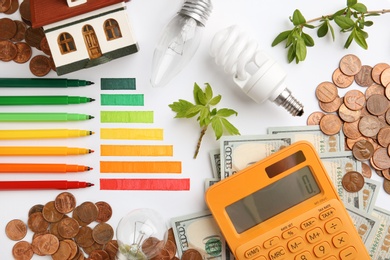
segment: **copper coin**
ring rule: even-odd
[[[385,115],[385,119],[388,125],[389,124],[390,126],[390,108],[386,111]]]
[[[13,60],[14,61],[20,64],[25,63],[31,58],[32,54],[32,50],[30,46],[24,42],[19,42],[15,44],[15,45],[17,49],[17,54]]]
[[[319,123],[321,119],[325,114],[323,112],[317,111],[312,113],[308,116],[307,121],[307,125],[319,125]]]
[[[361,110],[364,106],[366,101],[365,96],[361,91],[357,90],[351,90],[347,92],[346,93],[344,97],[344,103],[346,106],[347,107],[352,110]]]
[[[49,227],[49,229],[50,233],[54,235],[60,240],[64,240],[65,238],[60,235],[58,229],[60,221],[59,223],[59,221],[57,222],[51,223]],[[69,216],[65,215],[64,218],[66,218]]]
[[[10,41],[6,40],[0,40],[0,60],[5,61],[5,62],[13,60],[17,55],[18,50],[15,44]]]
[[[360,191],[363,187],[365,182],[364,179],[364,177],[359,172],[355,171],[350,171],[345,174],[344,175],[342,179],[342,185],[346,191],[351,192],[356,192]]]
[[[77,207],[76,207],[75,211],[76,215],[80,218],[80,220],[86,223],[90,223],[96,220],[98,215],[98,209],[96,205],[94,203],[90,202],[86,201],[88,202],[84,202]]]
[[[333,72],[332,76],[332,80],[335,85],[340,88],[346,88],[350,86],[354,81],[354,76],[349,76],[341,72],[340,68],[338,68]]]
[[[342,98],[338,96],[336,99],[331,102],[327,102],[327,103],[319,101],[319,105],[322,111],[329,113],[335,112],[338,111],[339,108],[343,102],[343,100]]]
[[[86,254],[89,254],[95,250],[99,250],[103,249],[103,245],[101,244],[99,244],[95,242],[92,246],[88,247],[84,247],[83,250]]]
[[[94,260],[110,260],[110,257],[106,251],[102,250],[96,250],[92,251],[89,255],[89,259]]]
[[[51,56],[51,53],[49,45],[46,37],[43,37],[40,43],[40,48],[46,55]]]
[[[170,256],[169,252],[165,249],[163,249],[165,248],[161,249],[157,255],[151,258],[153,260],[169,260],[171,259]]]
[[[346,55],[340,60],[339,67],[341,71],[345,74],[349,76],[353,76],[357,74],[360,70],[362,65],[361,62],[361,61],[357,56],[352,54],[347,54],[349,55]]]
[[[75,255],[76,256],[78,249],[78,248],[77,244],[71,239],[66,239],[62,241],[66,242],[68,244],[71,250],[71,253],[69,259],[74,259]]]
[[[381,74],[380,79],[380,81],[383,86],[387,86],[390,82],[390,67],[385,69],[384,69]]]
[[[45,233],[39,234],[35,233],[32,239],[32,244],[31,242],[32,249],[35,255],[36,254],[40,256],[45,256],[46,254],[40,251],[40,250],[38,246],[42,237],[44,234]]]
[[[94,240],[92,236],[92,228],[91,228],[88,226],[84,226],[80,227],[79,231],[75,237],[74,238],[74,239],[79,246],[84,247],[88,247],[93,245],[95,241]]]
[[[381,169],[385,169],[390,168],[390,156],[388,153],[387,148],[378,148],[374,153],[372,158],[374,165]]]
[[[381,171],[384,178],[388,180],[390,180],[390,169],[385,169]]]
[[[79,231],[80,227],[78,222],[73,218],[62,218],[64,219],[60,220],[58,227],[58,232],[62,237],[67,238],[72,238],[76,236]]]
[[[26,236],[27,232],[27,226],[22,220],[18,219],[14,219],[10,221],[9,221],[6,226],[5,231],[8,238],[14,241],[17,241],[22,239]]]
[[[365,98],[368,99],[371,95],[376,94],[385,95],[385,89],[382,85],[376,84],[372,84],[371,86],[366,89],[365,94]]]
[[[323,117],[322,118],[320,122],[320,128],[323,133],[327,135],[334,135],[340,132],[342,125],[342,123],[340,119],[337,115],[332,114],[328,114]]]
[[[367,137],[372,137],[376,135],[379,131],[381,127],[381,124],[379,120],[376,116],[374,116],[368,115],[370,116],[365,116],[360,119],[359,124],[359,130],[361,133],[363,135]]]
[[[362,163],[362,175],[366,178],[371,178],[372,174],[372,172],[371,168],[367,163],[363,162]]]
[[[321,82],[317,87],[315,92],[316,96],[319,101],[327,103],[327,102],[331,102],[336,99],[338,95],[338,91],[336,86],[331,82]]]
[[[112,240],[110,241],[104,245],[104,249],[109,255],[111,260],[115,259],[116,256],[118,251],[118,244],[117,240]]]
[[[72,193],[68,192],[63,192],[59,194],[58,194],[56,198],[55,199],[55,208],[56,208],[58,212],[66,214],[74,210],[76,206],[76,199]]]
[[[70,257],[72,253],[70,246],[67,242],[61,241],[59,243],[59,247],[57,251],[53,254],[52,255],[52,259],[55,260],[59,260],[70,259]]]
[[[28,216],[29,216],[33,213],[38,212],[42,212],[44,205],[40,204],[37,204],[33,206],[29,209]]]
[[[374,152],[374,147],[371,142],[368,141],[363,139],[355,143],[352,149],[352,152],[355,158],[360,161],[369,160],[372,156]]]
[[[177,251],[176,244],[170,240],[167,240],[165,244],[164,249],[166,249],[168,252],[171,260],[174,256],[175,256]]]
[[[362,136],[358,128],[358,126],[359,120],[352,122],[344,122],[343,127],[342,127],[344,135],[348,138],[352,139],[356,139]]]
[[[385,94],[384,94],[387,98],[388,99],[390,100],[390,88],[388,84],[388,87],[385,88]]]
[[[32,248],[31,244],[26,241],[19,241],[14,245],[12,250],[12,254],[15,260],[27,260],[31,259],[34,253],[32,249]]]
[[[11,39],[16,33],[17,31],[17,25],[12,19],[6,18],[1,18],[0,21],[0,39],[7,40]]]
[[[1,1],[0,2],[0,13],[4,13],[11,7],[12,1],[13,0],[3,0]]]
[[[355,81],[358,85],[363,87],[367,87],[371,86],[374,82],[371,75],[372,75],[372,67],[367,65],[363,65],[358,73],[354,76],[355,80]]]
[[[383,187],[386,193],[389,194],[390,194],[390,181],[386,179],[384,179],[383,183]]]
[[[23,22],[18,20],[14,20],[17,26],[17,31],[15,35],[11,38],[11,41],[16,42],[18,42],[24,40],[25,36],[25,31],[26,33],[27,28],[26,24]]]
[[[183,254],[181,258],[183,260],[201,260],[203,259],[202,256],[199,251],[189,248],[191,249],[187,249]]]
[[[382,127],[379,131],[377,136],[377,140],[380,145],[384,147],[388,147],[390,143],[390,126],[385,126],[387,127]]]
[[[51,222],[51,223],[60,221],[64,216],[64,214],[59,212],[58,211],[55,206],[55,202],[54,201],[50,201],[45,204],[42,211],[43,217],[44,217],[46,221]]]
[[[44,32],[42,28],[38,28],[28,27],[25,33],[25,41],[32,47],[34,47],[40,50],[40,44],[42,40],[45,36]]]
[[[31,17],[30,0],[25,0],[20,3],[20,4],[19,10],[21,17],[25,23],[30,25],[31,23]]]
[[[28,221],[27,223],[30,230],[34,232],[39,233],[43,232],[47,230],[49,226],[49,222],[45,220],[42,213],[38,212],[31,214],[28,219]]]
[[[113,240],[112,239],[114,235],[114,231],[110,224],[104,223],[99,223],[93,228],[92,232],[92,236],[96,243],[103,245],[111,240]]]
[[[106,222],[111,218],[112,214],[112,209],[110,205],[107,202],[101,201],[97,202],[94,204],[97,206],[98,210],[98,215],[96,221],[99,222]]]
[[[361,115],[361,110],[353,110],[349,109],[343,102],[339,108],[338,112],[339,116],[343,121],[348,122],[353,122],[358,121]]]
[[[4,13],[8,15],[15,13],[18,10],[19,6],[19,1],[17,0],[12,0],[11,3],[11,4],[10,8],[6,11]]]
[[[381,82],[380,77],[382,73],[385,69],[390,67],[390,65],[386,63],[379,63],[375,65],[372,70],[372,78],[377,84],[381,84]]]
[[[382,95],[374,94],[367,99],[367,106],[366,104],[367,109],[371,114],[376,115],[381,115],[385,114],[389,107],[390,103],[388,99],[384,96]]]
[[[57,237],[51,234],[45,234],[41,236],[40,236],[39,240],[38,245],[37,245],[40,252],[46,255],[51,255],[55,253],[58,250],[59,246],[59,241]]]
[[[161,242],[158,238],[154,237],[147,237],[149,238],[145,239],[141,246],[142,248],[142,250],[148,258],[150,258],[158,254],[163,248],[163,244],[159,243]]]
[[[51,68],[50,66],[50,62],[49,58],[43,55],[37,55],[31,59],[29,67],[30,67],[30,71],[36,76],[41,77],[46,75],[50,72]]]
[[[79,210],[80,205],[79,207],[78,205],[72,213],[72,218],[76,219],[80,226],[87,226],[92,222],[88,222],[88,223],[81,220],[78,215],[77,213]]]

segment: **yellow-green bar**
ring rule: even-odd
[[[163,129],[157,128],[101,128],[100,131],[100,135],[101,139],[110,139],[131,140],[163,140]]]
[[[173,156],[173,145],[101,145],[101,156]]]
[[[154,119],[154,115],[153,111],[101,111],[101,122],[104,123],[153,123]]]
[[[100,172],[103,173],[181,173],[181,161],[100,161]]]

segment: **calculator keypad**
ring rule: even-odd
[[[291,260],[308,260],[313,259],[336,260],[351,260],[358,259],[358,250],[354,242],[356,239],[360,239],[348,216],[344,215],[344,206],[337,201],[337,203],[329,204],[324,211],[316,209],[302,215],[304,215],[281,228],[282,232],[278,234],[274,231],[269,234],[262,235],[259,239],[262,243],[255,241],[256,245],[245,251],[244,255],[247,260],[282,260],[286,259]],[[240,256],[240,246],[236,252]],[[309,216],[307,219],[303,216]]]

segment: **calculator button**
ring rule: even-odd
[[[340,248],[348,244],[349,244],[349,235],[347,233],[343,232],[333,237],[332,240],[333,243],[336,248]]]
[[[317,245],[313,248],[314,253],[317,257],[321,257],[325,256],[331,252],[331,247],[328,242],[323,242]]]
[[[311,254],[307,251],[304,252],[299,254],[295,256],[294,260],[312,260],[313,258],[312,254]]]
[[[265,241],[263,245],[265,249],[268,249],[278,244],[280,240],[278,236],[277,238],[276,236],[272,238]]]
[[[335,218],[325,223],[325,229],[327,233],[332,234],[338,231],[342,228],[342,223],[340,219],[339,218]]]
[[[282,247],[278,247],[274,249],[272,249],[269,253],[269,258],[273,260],[279,260],[286,259],[286,252],[284,248]]]
[[[320,212],[319,218],[322,220],[330,219],[330,218],[334,217],[336,213],[334,209],[332,208],[330,209],[329,209],[321,213]]]
[[[330,257],[323,259],[326,260],[339,260],[334,256],[330,256]]]
[[[321,228],[316,227],[318,228],[315,228],[306,233],[306,238],[309,243],[315,243],[323,239],[324,234]]]
[[[284,239],[288,239],[292,237],[293,237],[298,234],[298,228],[294,227],[288,230],[283,232],[282,234],[282,238]]]
[[[264,256],[259,256],[261,257],[258,257],[252,260],[266,260],[268,259]]]
[[[340,259],[343,260],[349,260],[356,259],[357,257],[357,252],[355,248],[351,246],[352,247],[349,247],[345,249],[340,252]]]
[[[301,223],[301,229],[305,230],[306,229],[313,227],[316,223],[316,218],[312,217],[314,218],[311,218]]]
[[[259,254],[260,254],[261,251],[259,246],[255,246],[250,249],[246,251],[245,250],[244,256],[247,258],[251,258]]]
[[[304,248],[305,242],[302,237],[298,237],[293,239],[287,243],[287,246],[290,252],[294,253],[299,251]]]

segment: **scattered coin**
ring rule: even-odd
[[[47,56],[41,55],[35,55],[31,60],[29,66],[31,72],[36,76],[41,77],[46,75],[50,72],[51,68],[50,64],[50,60]]]
[[[191,249],[187,249],[183,254],[181,259],[184,260],[201,260],[203,259],[201,253],[194,249],[189,248]]]
[[[367,65],[363,65],[359,71],[354,77],[355,81],[358,85],[363,87],[367,87],[371,86],[374,82],[371,76],[372,74],[372,67]]]
[[[5,229],[6,230],[6,234],[9,239],[16,241],[23,239],[26,236],[27,232],[27,226],[22,220],[18,219],[15,219],[8,222]]]
[[[365,182],[364,179],[363,175],[356,171],[349,171],[343,176],[342,180],[342,184],[345,190],[346,190],[349,192],[357,192],[363,188]]]
[[[361,161],[368,160],[373,156],[374,151],[374,147],[370,141],[364,139],[355,143],[352,149],[353,154],[355,158]]]
[[[357,74],[360,70],[362,65],[360,59],[356,56],[352,54],[347,54],[349,55],[345,55],[340,61],[340,62],[339,66],[341,71],[345,74],[349,76],[353,76]]]
[[[13,246],[12,253],[15,260],[26,260],[31,259],[34,253],[32,249],[32,245],[26,241],[19,241]]]
[[[381,115],[385,114],[389,107],[390,103],[390,102],[385,96],[377,94],[374,94],[367,99],[367,109],[371,114],[376,115]]]
[[[344,98],[344,102],[345,106],[352,110],[361,110],[364,106],[366,102],[365,96],[361,91],[357,90],[351,90],[347,92],[346,91]]]
[[[321,101],[326,103],[331,102],[337,98],[338,94],[337,88],[333,83],[329,82],[321,82],[317,87],[315,92],[317,99]]]
[[[320,122],[320,128],[323,133],[327,135],[334,135],[341,131],[342,123],[338,116],[333,114],[327,114],[323,116]]]
[[[338,68],[333,72],[332,76],[332,80],[335,85],[340,88],[346,88],[350,86],[354,81],[354,76],[349,76],[341,72],[340,68]]]
[[[112,211],[111,207],[108,203],[103,201],[100,201],[95,203],[96,207],[97,205],[98,210],[98,214],[96,220],[98,222],[106,222],[110,219],[112,215]]]
[[[323,112],[317,111],[312,113],[308,116],[307,121],[307,125],[319,125],[319,123],[321,119],[325,114]]]
[[[379,63],[375,65],[372,70],[372,78],[377,84],[381,84],[380,75],[381,77],[382,72],[386,69],[390,67],[390,65],[386,63]]]

